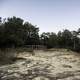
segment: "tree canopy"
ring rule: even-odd
[[[44,45],[48,47],[46,48],[65,48],[72,49],[80,51],[80,36],[79,38],[80,32],[80,28],[76,31],[70,31],[66,29],[61,32],[60,30],[57,34],[53,32],[43,32],[40,36],[39,33],[39,28],[37,26],[33,25],[32,24],[28,22],[24,22],[24,20],[20,18],[14,16],[12,17],[2,19],[0,16],[0,48],[13,47],[18,47],[28,45]]]
[[[28,22],[22,23],[25,21],[23,19],[15,17],[11,17],[13,18],[7,18],[7,20],[3,23],[1,23],[0,28],[0,47],[10,47],[15,46],[13,47],[22,46],[26,44],[32,44],[30,45],[35,44],[38,42],[39,37],[38,32],[39,32],[39,28],[35,26]]]

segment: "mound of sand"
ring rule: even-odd
[[[32,52],[25,52],[25,51],[18,54],[18,58],[22,58],[18,60],[15,63],[7,65],[4,65],[0,67],[0,80],[80,80],[80,55],[74,52],[65,50],[45,50],[47,51],[40,50],[36,50]],[[31,54],[36,54],[34,55]]]

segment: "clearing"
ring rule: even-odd
[[[18,54],[18,59],[12,64],[4,65],[0,67],[0,80],[80,80],[80,54],[78,54],[78,53],[66,50],[67,49],[56,50],[52,49],[54,50],[35,50],[32,52],[27,52],[25,51]]]

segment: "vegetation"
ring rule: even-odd
[[[13,18],[9,18],[4,21],[5,22],[1,21],[0,26],[0,47],[14,47],[23,46],[29,44],[30,45],[37,44],[37,43],[39,39],[39,34],[38,36],[39,28],[36,27],[31,24],[32,23],[27,22],[23,23],[25,22],[20,18],[12,17]]]
[[[0,48],[4,48],[11,47],[9,48],[14,47],[24,47],[26,45],[44,45],[48,47],[46,48],[66,48],[78,51],[80,51],[80,38],[78,36],[80,32],[80,29],[79,29],[76,31],[70,31],[66,29],[63,31],[62,32],[60,31],[56,34],[57,33],[49,32],[45,32],[47,33],[43,32],[40,36],[39,33],[39,28],[35,26],[28,22],[24,22],[24,20],[20,18],[18,18],[14,16],[13,17],[5,19],[2,19],[0,16]]]
[[[66,29],[62,32],[60,31],[56,34],[52,32],[50,33],[51,32],[43,33],[41,35],[41,43],[47,46],[47,48],[65,48],[77,51],[80,51],[80,41],[79,34],[79,30],[77,31],[70,31]]]

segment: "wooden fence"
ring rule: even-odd
[[[42,45],[25,45],[24,47],[31,49],[46,49],[46,46]]]

